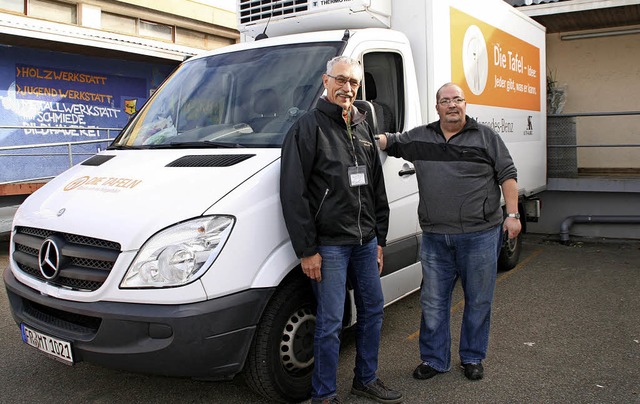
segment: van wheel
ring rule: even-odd
[[[308,279],[301,277],[280,286],[267,306],[255,334],[247,359],[243,374],[246,384],[256,392],[272,401],[287,402],[298,402],[309,398],[311,390],[311,376],[314,362],[313,347],[315,328],[315,303]]]
[[[512,269],[518,264],[522,246],[521,233],[515,238],[509,240],[505,233],[503,243],[498,260],[498,271],[507,271]]]

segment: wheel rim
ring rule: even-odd
[[[309,308],[302,308],[291,315],[284,328],[280,345],[280,356],[283,367],[290,373],[300,373],[310,368],[314,361],[313,348],[313,344],[315,329],[315,316]]]
[[[518,237],[514,237],[513,239],[507,239],[505,244],[507,248],[508,254],[510,256],[511,256],[515,253],[517,246],[518,241]]]

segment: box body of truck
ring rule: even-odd
[[[69,169],[29,197],[15,215],[10,246],[10,263],[3,275],[12,311],[25,342],[66,364],[86,361],[125,370],[202,379],[229,379],[242,372],[249,385],[269,399],[295,401],[308,397],[313,358],[314,303],[308,279],[302,273],[285,229],[279,198],[280,146],[290,126],[313,106],[323,91],[321,78],[328,59],[341,54],[362,60],[365,74],[356,105],[369,113],[369,123],[379,132],[404,131],[437,119],[434,93],[443,84],[454,80],[465,89],[469,115],[493,127],[505,140],[516,163],[523,198],[542,189],[545,182],[544,29],[502,2],[435,1],[363,1],[277,2],[255,14],[250,2],[239,1],[240,27],[247,41],[186,60],[149,100],[108,149]],[[391,214],[382,281],[386,305],[420,289],[418,198],[415,174],[411,163],[381,154]],[[355,307],[350,293],[345,306],[345,327],[355,323]],[[517,245],[507,246],[513,267]],[[267,39],[251,40],[264,32]]]

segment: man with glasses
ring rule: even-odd
[[[317,303],[316,325],[314,343],[314,368],[312,378],[312,403],[339,403],[336,380],[345,302],[347,278],[353,288],[357,313],[356,336],[356,358],[351,393],[370,398],[381,403],[398,403],[402,401],[402,394],[387,388],[377,376],[378,358],[384,303],[380,280],[383,262],[382,249],[386,241],[389,212],[382,169],[373,133],[365,121],[365,114],[352,105],[364,73],[358,61],[342,56],[330,60],[322,79],[327,94],[318,100],[316,108],[303,115],[289,130],[282,147],[280,194],[285,222],[295,252],[301,260],[302,271],[310,279]]]
[[[497,262],[501,247],[503,230],[509,238],[516,238],[521,229],[518,210],[517,172],[509,152],[501,138],[490,128],[467,116],[464,92],[455,83],[447,83],[436,92],[436,107],[440,120],[402,133],[379,135],[379,147],[390,155],[412,161],[415,166],[420,196],[418,212],[422,232],[421,257],[423,276],[420,300],[422,309],[419,344],[422,363],[413,372],[414,378],[424,380],[451,369],[450,311],[453,288],[459,277],[464,292],[465,302],[460,338],[459,355],[464,374],[470,380],[482,380],[484,373],[482,362],[485,358],[488,345],[492,299],[496,280]],[[506,205],[506,219],[501,208],[501,188]]]

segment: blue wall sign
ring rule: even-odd
[[[119,130],[106,131],[99,128],[122,128],[175,67],[171,65],[126,61],[0,45],[0,146],[30,145],[114,138]],[[67,146],[0,151],[0,182],[55,176],[70,167]],[[105,142],[73,146],[73,165],[81,162],[109,144]],[[7,154],[20,154],[16,158]],[[7,126],[20,128],[2,128]]]

